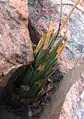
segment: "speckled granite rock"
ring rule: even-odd
[[[84,119],[84,107],[83,109],[84,105],[84,58],[82,58],[77,64],[76,62],[74,69],[69,71],[65,74],[64,78],[61,82],[58,89],[57,89],[55,94],[52,97],[52,99],[48,106],[46,106],[45,110],[42,114],[40,119]],[[78,117],[77,116],[81,118],[76,118],[74,117]]]
[[[80,0],[80,3],[76,8],[71,16],[69,20],[68,29],[70,33],[67,35],[71,34],[70,35],[67,45],[68,46],[64,49],[61,59],[64,61],[60,63],[62,64],[62,65],[66,70],[66,68],[68,69],[72,69],[74,66],[75,60],[81,59],[80,58],[82,53],[83,55],[84,53],[84,34],[83,36],[84,32],[84,2],[81,2],[84,0]],[[58,27],[59,21],[59,13],[60,9],[59,8],[60,0],[29,0],[30,19],[32,26],[34,27],[34,31],[36,30],[40,35],[38,35],[38,36],[42,35],[48,28],[50,20],[53,18],[55,19],[55,31]],[[62,21],[65,20],[65,19],[69,13],[72,8],[72,7],[75,3],[76,0],[64,0],[62,1],[63,3],[63,8]]]
[[[61,112],[60,117],[59,115],[59,119],[84,119],[84,79],[83,78],[81,79],[73,85],[67,94],[67,95],[64,102]]]
[[[7,83],[8,78],[9,80],[10,75],[9,71],[11,71],[11,69],[19,67],[23,65],[26,65],[33,61],[33,52],[31,43],[28,30],[28,16],[29,14],[28,9],[28,5],[27,0],[24,1],[20,0],[0,0],[0,87],[3,86],[5,86]]]

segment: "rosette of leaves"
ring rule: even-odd
[[[60,26],[57,32],[54,32],[53,27],[54,23],[53,19],[50,24],[50,26],[48,32],[43,35],[38,44],[35,51],[34,52],[34,61],[30,67],[28,69],[25,76],[24,77],[21,87],[22,90],[25,90],[23,91],[24,93],[24,98],[29,99],[27,98],[32,99],[37,98],[44,90],[46,86],[50,86],[46,84],[48,83],[49,81],[49,77],[51,76],[53,67],[56,65],[57,61],[57,60],[65,46],[66,42],[66,35],[62,36],[59,34],[60,28]],[[52,83],[52,81],[49,82]]]
[[[52,20],[51,22],[47,33],[44,33],[44,34],[41,38],[34,52],[34,60],[32,64],[28,67],[26,72],[23,77],[22,81],[21,81],[19,86],[17,88],[14,86],[11,92],[12,94],[16,95],[16,94],[20,96],[20,99],[24,99],[30,103],[32,101],[38,99],[38,97],[42,96],[42,94],[44,94],[47,90],[53,86],[52,80],[50,80],[50,76],[52,75],[52,70],[57,63],[57,59],[58,59],[61,53],[65,46],[67,40],[65,39],[67,39],[65,35],[63,36],[60,35],[60,25],[58,31],[56,32],[54,32],[54,21]]]
[[[34,100],[43,95],[44,92],[45,94],[47,90],[53,86],[53,83],[51,79],[50,81],[51,74],[52,76],[52,71],[54,67],[55,66],[56,66],[58,58],[59,58],[61,53],[65,47],[67,42],[67,40],[66,35],[62,36],[61,34],[60,36],[60,32],[64,27],[67,23],[70,17],[74,10],[77,6],[79,4],[80,0],[77,0],[77,1],[71,10],[69,14],[65,20],[64,21],[62,25],[60,24],[58,29],[57,32],[54,32],[54,21],[52,20],[51,22],[47,33],[44,33],[39,42],[34,52],[34,60],[32,64],[27,68],[26,73],[23,74],[22,80],[19,80],[18,84],[17,83],[18,80],[16,80],[16,86],[15,84],[10,87],[9,90],[11,97],[19,97],[19,99],[24,99],[29,103]],[[62,0],[61,0],[60,7],[61,5],[60,14],[60,20],[61,22],[62,14]]]

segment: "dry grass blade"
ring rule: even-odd
[[[57,53],[59,57],[61,55],[61,53],[66,46],[67,41],[68,40],[64,41],[64,44],[63,42],[59,48],[58,47]]]
[[[53,30],[54,26],[54,20],[52,19],[50,23],[48,31],[46,37],[44,45],[44,47],[42,48],[47,49],[49,44],[50,38],[53,33],[54,29]]]
[[[74,10],[78,4],[79,4],[80,0],[77,0],[77,1],[70,12],[66,19],[61,26],[60,31],[64,28],[68,21]]]
[[[44,42],[46,38],[47,33],[44,33],[40,40],[39,41],[39,42],[35,50],[35,55],[37,53],[44,43]]]

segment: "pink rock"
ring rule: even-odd
[[[72,86],[67,94],[63,105],[62,108],[59,118],[60,119],[74,119],[73,116],[74,115],[75,117],[77,113],[78,115],[78,112],[81,114],[83,112],[79,109],[77,109],[77,107],[79,104],[81,93],[83,93],[84,91],[84,83],[83,79],[81,79],[78,81]],[[80,106],[84,108],[84,103],[82,100],[80,103]],[[75,111],[77,110],[79,111],[77,112]],[[81,119],[80,116],[79,119]]]
[[[19,67],[23,65],[27,65],[31,62],[33,61],[33,52],[31,43],[28,30],[28,17],[29,13],[28,9],[27,5],[28,6],[27,0],[0,0],[0,78],[0,86],[5,86],[7,83],[8,78],[9,80],[9,76],[7,76],[11,70],[12,69]],[[4,80],[4,76],[2,76],[2,74],[5,75],[5,79]]]

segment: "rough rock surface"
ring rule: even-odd
[[[83,0],[79,0],[81,1],[80,3],[76,8],[71,16],[69,20],[68,28],[69,32],[68,34],[69,38],[68,41],[67,46],[64,50],[61,58],[62,58],[63,61],[62,66],[66,67],[65,68],[71,69],[75,66],[74,65],[73,61],[80,59],[82,53],[83,55],[84,53],[84,2]],[[56,19],[55,20],[55,29],[59,28],[58,27],[59,21],[59,13],[60,9],[59,8],[60,0],[29,0],[30,19],[30,20],[32,24],[32,25],[37,32],[41,35],[48,29],[49,23],[52,18]],[[63,8],[62,21],[65,20],[65,19],[69,13],[72,8],[73,5],[75,4],[76,0],[63,0]]]
[[[59,119],[84,119],[84,78],[81,79],[73,85],[67,94],[66,98],[63,105],[61,113],[59,117]]]
[[[5,86],[7,82],[6,82],[10,76],[9,70],[10,72],[11,70],[11,69],[19,67],[23,65],[26,65],[32,61],[33,61],[33,52],[31,43],[28,30],[28,14],[29,16],[28,5],[27,0],[0,0],[0,86]],[[6,75],[9,73],[9,74],[7,77]]]
[[[39,119],[83,119],[84,117],[83,112],[84,114],[84,108],[82,108],[84,103],[83,104],[84,96],[84,58],[82,58],[75,66],[73,70],[68,71],[64,77],[64,78],[60,84],[59,87],[52,97],[52,99],[50,103],[46,107],[42,114],[41,118]],[[79,118],[75,118],[76,115],[77,117],[77,114]],[[81,105],[82,103],[82,107]],[[61,111],[61,115],[60,113]],[[67,118],[66,116],[67,114]]]

